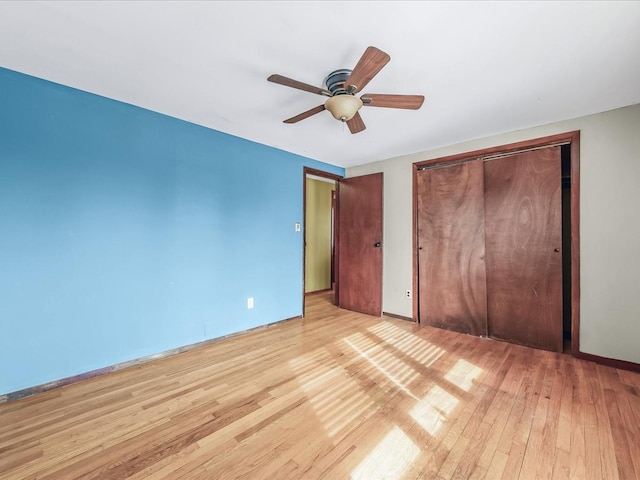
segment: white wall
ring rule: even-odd
[[[384,172],[384,249],[383,311],[412,317],[412,301],[404,297],[404,290],[412,288],[412,164],[419,161],[577,130],[581,130],[580,173],[581,310],[580,329],[580,349],[584,352],[605,357],[640,363],[640,240],[640,104],[616,110],[485,138],[386,160],[348,169],[347,177],[377,172]]]

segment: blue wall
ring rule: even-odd
[[[303,215],[303,165],[343,175],[342,169],[125,104],[0,68],[0,394],[6,393],[298,315],[302,313],[302,234],[293,230]],[[248,311],[245,299],[255,297],[255,308]]]

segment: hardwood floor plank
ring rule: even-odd
[[[514,423],[512,429],[505,429],[505,433],[513,435],[510,437],[503,435],[502,451],[509,454],[503,474],[503,479],[516,478],[529,478],[530,472],[522,471],[523,465],[533,421],[544,379],[547,372],[546,363],[543,355],[537,351],[532,353],[533,358],[530,365],[533,370],[527,383],[523,384],[526,392],[524,401],[521,407],[521,413]],[[510,443],[509,447],[505,449],[504,444],[505,440]]]
[[[635,473],[635,478],[640,478],[640,436],[634,425],[636,425],[636,419],[631,405],[632,397],[626,394],[626,387],[623,385],[622,389],[616,389],[616,398],[620,412],[621,418],[621,425],[624,430],[628,444]]]
[[[553,480],[568,480],[570,477],[570,459],[569,452],[558,448],[554,453],[554,457],[552,477]]]
[[[503,478],[503,474],[508,460],[508,455],[503,453],[499,451],[496,451],[487,470],[486,480],[498,480]]]
[[[586,387],[584,377],[583,370],[579,364],[571,364],[568,368],[566,374],[574,388],[572,399],[571,427],[570,448],[570,479],[579,479],[586,478],[587,445],[587,439],[592,446],[594,438],[597,446],[597,432],[588,434],[587,420],[596,417],[587,411],[589,405],[586,394]],[[597,462],[598,468],[590,468],[591,475],[597,473],[596,478],[600,478],[599,461]],[[593,454],[588,457],[593,460]],[[599,459],[599,453],[595,456]]]
[[[563,386],[558,421],[556,444],[556,448],[562,450],[569,454],[571,447],[571,426],[572,404],[574,386],[570,374],[570,363],[565,358],[562,363]]]
[[[586,379],[590,398],[595,411],[595,417],[597,424],[597,428],[598,450],[600,458],[600,465],[603,478],[615,480],[619,478],[619,465],[616,461],[615,445],[607,406],[603,388],[598,373],[598,366],[595,364],[584,365],[592,372]],[[586,474],[590,474],[589,469]]]
[[[633,450],[631,446],[635,446],[634,440],[629,441],[627,424],[623,419],[622,411],[627,404],[626,399],[618,399],[617,391],[619,388],[619,378],[614,370],[598,368],[600,383],[604,386],[603,391],[612,433],[613,444],[618,467],[618,474],[621,479],[633,479],[637,478],[635,470],[632,452],[634,452],[636,457],[640,455],[640,450]],[[635,438],[638,435],[630,435]]]
[[[216,341],[196,349],[0,405],[0,476],[3,480],[64,479],[196,480],[201,479],[295,480],[322,479],[497,479],[627,479],[640,477],[640,375],[549,352],[427,327],[391,317],[378,318],[342,310],[330,304],[331,292],[308,297],[307,316]]]

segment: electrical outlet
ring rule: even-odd
[[[405,297],[409,299],[411,298],[411,290],[406,290],[405,293]]]
[[[247,300],[247,308],[249,309],[253,309],[254,307],[254,299],[253,297],[249,297]]]

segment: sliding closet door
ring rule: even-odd
[[[417,171],[417,199],[419,294],[419,319],[422,324],[448,329],[470,334],[486,336],[486,288],[484,256],[483,166],[481,160],[455,165]]]
[[[487,299],[489,326],[489,336],[547,350],[562,351],[562,252],[561,183],[561,158],[560,147],[548,147],[485,162],[484,166]]]

